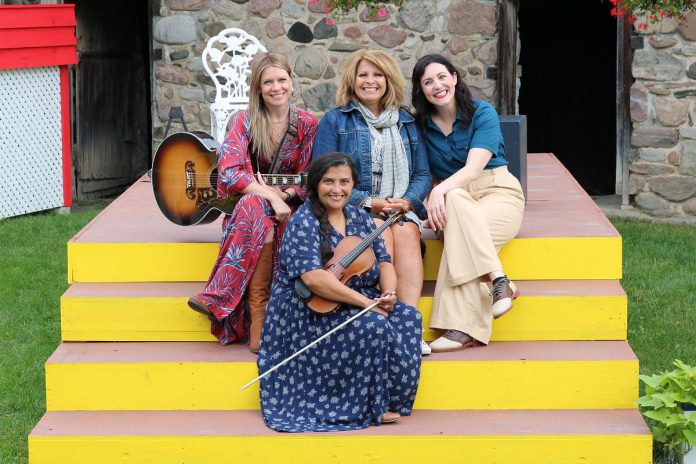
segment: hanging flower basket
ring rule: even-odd
[[[696,9],[696,0],[609,0],[613,6],[611,13],[613,16],[626,18],[629,23],[634,24],[639,31],[648,31],[649,26],[659,22],[664,19],[675,19],[681,21],[687,13]]]
[[[402,8],[406,0],[316,0],[308,0],[312,4],[320,2],[324,2],[324,12],[328,15],[327,24],[335,24],[335,21],[352,9],[358,10],[361,5],[368,9],[368,17],[371,21],[375,21],[379,18],[382,18],[387,15],[386,6],[393,5],[400,9]]]

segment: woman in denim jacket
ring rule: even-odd
[[[431,186],[427,154],[414,118],[407,110],[400,107],[403,100],[405,80],[396,62],[386,53],[376,50],[359,50],[351,55],[345,64],[336,98],[338,107],[325,114],[319,125],[312,155],[313,159],[330,152],[343,152],[351,156],[358,172],[358,181],[349,199],[349,204],[362,207],[375,215],[389,214],[393,209],[406,211],[406,222],[392,226],[383,235],[388,250],[393,259],[397,277],[397,298],[407,304],[417,308],[423,281],[423,266],[420,248],[421,221],[428,217],[423,201]],[[423,354],[429,354],[429,347],[423,343]]]

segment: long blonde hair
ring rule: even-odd
[[[387,87],[386,92],[380,103],[382,108],[397,107],[401,106],[404,96],[405,79],[402,72],[393,58],[383,51],[377,50],[362,49],[351,54],[344,66],[336,96],[336,102],[337,106],[342,107],[348,105],[350,101],[358,105],[359,101],[355,91],[355,84],[358,67],[363,60],[369,62],[378,68],[383,72],[387,82]]]
[[[261,77],[264,70],[270,67],[277,67],[286,71],[291,78],[291,69],[289,64],[285,58],[281,55],[269,52],[259,54],[254,57],[251,69],[251,75],[249,91],[249,103],[248,110],[250,126],[250,148],[256,151],[258,157],[267,161],[271,160],[273,156],[270,128],[270,122],[268,110],[264,102],[260,91]]]

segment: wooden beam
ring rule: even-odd
[[[518,0],[499,0],[498,7],[498,67],[496,87],[497,91],[497,99],[496,103],[498,114],[517,114],[517,52],[518,20],[517,16]]]

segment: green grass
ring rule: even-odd
[[[696,316],[696,227],[684,225],[670,225],[614,218],[612,221],[623,237],[623,274],[622,285],[628,296],[628,336],[629,342],[639,360],[641,374],[650,374],[673,369],[672,362],[676,358],[692,365],[696,364],[696,338],[694,331]],[[654,464],[672,464],[672,458],[656,443],[654,449]],[[641,384],[640,390],[642,395],[645,387]]]
[[[45,410],[44,362],[60,342],[59,297],[68,288],[67,279],[66,242],[99,212],[92,210],[63,215],[50,212],[0,220],[0,464],[27,463],[27,436]]]
[[[696,364],[696,337],[694,333],[696,318],[696,226],[657,224],[643,221],[614,219],[613,223],[622,235],[624,256],[622,284],[628,296],[628,339],[640,362],[640,373],[649,374],[664,370],[671,370],[673,359],[680,359],[689,364]]]
[[[37,214],[0,221],[0,464],[22,464],[27,462],[27,435],[45,411],[44,363],[60,341],[59,298],[66,288],[66,242],[97,214],[95,210],[81,211],[77,207],[72,215],[62,216],[52,213]],[[614,223],[623,236],[624,258],[624,278],[622,283],[629,297],[629,340],[640,361],[642,373],[651,373],[671,368],[672,359],[678,358],[688,363],[696,363],[696,345],[693,334],[696,311],[694,280],[696,273],[696,228],[692,227],[614,219]],[[670,462],[656,448],[656,464]]]

